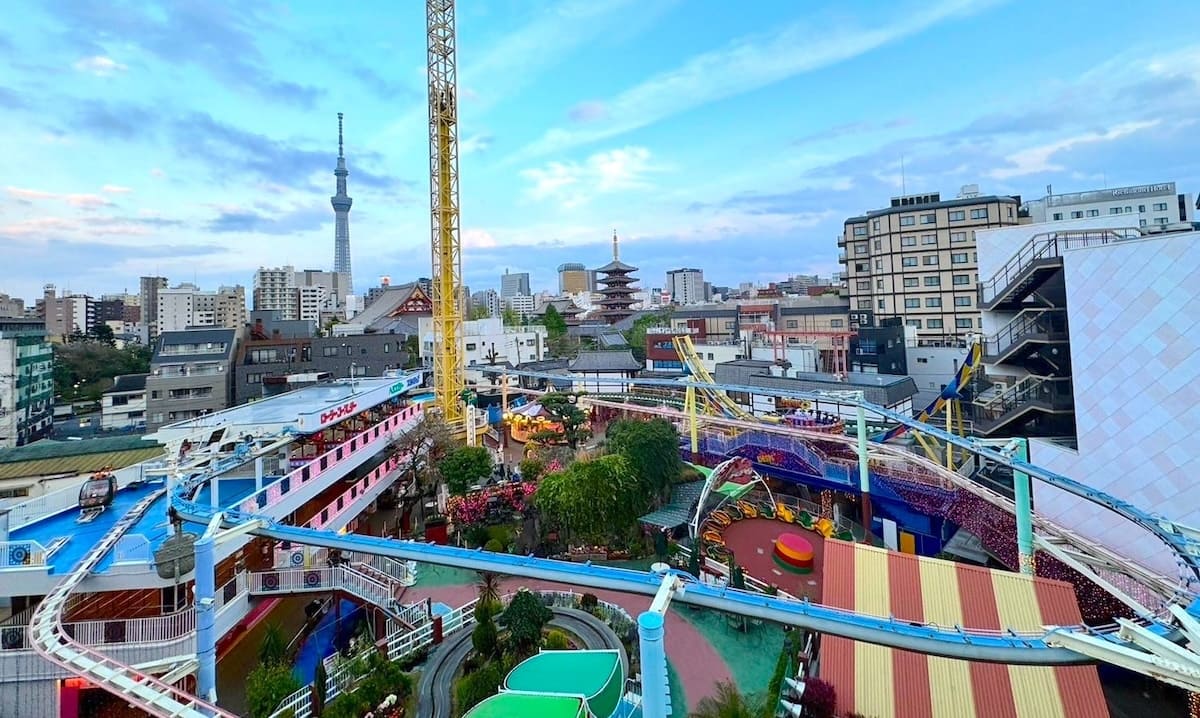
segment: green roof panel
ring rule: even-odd
[[[619,653],[614,650],[567,650],[563,651],[544,651],[524,661],[510,672],[505,683],[507,690],[528,691],[586,697],[589,711],[594,715],[606,718],[616,711],[623,693],[625,679]]]
[[[466,714],[463,718],[527,718],[535,716],[542,718],[587,718],[588,715],[582,698],[575,696],[549,695],[506,691],[490,697],[478,704]]]

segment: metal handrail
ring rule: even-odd
[[[1031,402],[1040,400],[1049,402],[1052,407],[1065,408],[1073,401],[1072,382],[1070,377],[1044,377],[1031,375],[1022,379],[999,394],[975,405],[982,413],[976,416],[977,421],[993,421],[1007,413]]]
[[[1065,335],[1068,329],[1066,309],[1026,309],[1021,312],[1008,323],[994,334],[983,339],[985,356],[998,356],[1023,337],[1030,334]]]
[[[1073,248],[1104,245],[1112,242],[1141,237],[1141,231],[1136,228],[1119,228],[1121,229],[1077,230],[1055,231],[1042,233],[1032,236],[989,280],[979,283],[979,304],[984,305],[991,302],[999,293],[1010,286],[1017,279],[1037,260],[1061,257],[1062,251]]]

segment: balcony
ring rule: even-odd
[[[1044,422],[1055,423],[1053,419],[1065,419],[1074,413],[1072,383],[1070,378],[1031,376],[1023,378],[1013,385],[996,391],[983,391],[972,404],[974,426],[977,434],[986,437],[997,436],[1005,430],[1015,430],[1031,422]],[[1041,429],[1040,434],[1050,436],[1056,433],[1051,429]]]
[[[984,339],[983,359],[987,364],[1020,363],[1036,360],[1047,345],[1067,342],[1069,338],[1066,310],[1061,309],[1024,310],[994,335]],[[1065,350],[1061,359],[1054,364],[1060,364],[1066,361]],[[1055,366],[1054,369],[1065,370],[1067,366]]]
[[[844,250],[838,253],[838,259],[839,263],[844,264],[847,262],[847,254]]]
[[[1140,231],[1135,228],[1119,229],[1081,230],[1043,233],[1034,236],[998,271],[989,280],[980,283],[978,306],[982,309],[999,309],[1016,310],[1022,308],[1024,301],[1061,268],[1062,253],[1068,249],[1102,245],[1141,237]]]

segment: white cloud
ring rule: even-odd
[[[493,235],[486,230],[473,228],[462,230],[461,244],[464,249],[482,249],[493,248],[499,245]]]
[[[8,186],[5,190],[9,196],[27,204],[37,200],[61,201],[71,206],[83,209],[95,209],[101,207],[110,206],[114,203],[103,197],[95,194],[79,193],[56,193],[39,190]]]
[[[996,168],[988,173],[990,177],[1001,180],[1033,174],[1065,171],[1066,167],[1052,161],[1053,157],[1058,153],[1084,145],[1108,142],[1160,125],[1160,120],[1134,121],[1121,123],[1103,132],[1087,132],[1018,151],[1008,156],[1009,167]]]
[[[566,209],[574,208],[587,203],[596,195],[649,187],[646,176],[659,170],[651,161],[651,153],[647,148],[630,146],[609,151],[595,153],[582,162],[550,162],[541,167],[528,169],[521,172],[521,176],[531,182],[526,195],[535,200],[556,200]]]
[[[101,191],[110,194],[125,194],[134,191],[130,188],[125,186],[106,184],[101,187]]]
[[[126,71],[128,67],[106,56],[101,55],[97,55],[80,59],[73,64],[74,68],[79,71],[88,73],[100,77],[105,77],[113,75],[117,73]]]
[[[724,48],[697,55],[675,69],[658,74],[604,102],[606,120],[571,129],[553,128],[518,153],[519,157],[538,156],[613,137],[698,107],[764,87],[796,75],[847,60],[923,30],[946,19],[975,10],[988,3],[973,3],[968,0],[945,0],[930,7],[901,12],[891,23],[874,19],[870,25],[835,24],[832,20],[791,23],[766,37],[745,37]]]
[[[459,145],[459,152],[461,156],[465,156],[478,153],[486,152],[491,146],[493,142],[493,138],[490,134],[482,133],[477,133],[462,140]]]

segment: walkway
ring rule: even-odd
[[[703,698],[715,694],[716,683],[733,679],[727,663],[692,623],[672,611],[667,614],[666,627],[666,644],[668,657],[680,680],[687,701],[692,708]],[[409,590],[406,599],[415,601],[427,598],[455,606],[465,604],[477,596],[475,584],[442,585],[426,587],[419,584]],[[623,607],[634,618],[649,606],[650,598],[602,590],[592,590],[600,600]],[[566,584],[515,578],[504,578],[502,592],[512,591],[522,586],[532,589],[581,591],[576,587]],[[421,565],[418,575],[427,569],[428,565]]]
[[[739,520],[724,529],[722,535],[727,547],[734,553],[736,560],[743,568],[744,573],[769,584],[775,584],[782,590],[796,597],[806,597],[813,601],[820,601],[821,578],[824,572],[824,540],[817,532],[806,530],[801,526],[770,519],[755,518]],[[777,565],[773,557],[773,541],[784,532],[797,534],[808,540],[812,547],[814,558],[814,571],[806,575],[799,574],[784,570]]]

